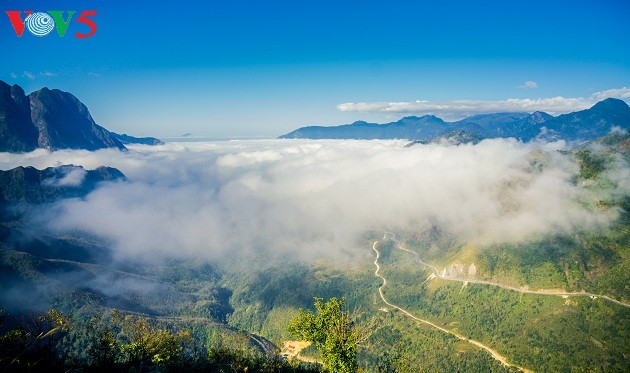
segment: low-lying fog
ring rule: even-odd
[[[412,230],[437,225],[464,240],[483,243],[521,240],[531,236],[607,225],[615,215],[597,210],[593,196],[573,181],[579,165],[565,153],[559,152],[565,143],[529,144],[503,139],[484,141],[476,145],[417,145],[406,149],[402,141],[336,141],[268,140],[172,143],[157,147],[133,146],[127,153],[116,150],[51,152],[40,150],[31,153],[4,155],[0,161],[1,169],[30,165],[40,168],[64,164],[81,165],[89,169],[104,165],[118,168],[129,178],[129,182],[105,184],[85,198],[61,201],[39,216],[54,231],[85,231],[110,240],[118,258],[197,257],[211,259],[246,254],[254,250],[285,254],[290,253],[309,259],[324,257],[349,258],[369,248],[356,246],[357,237],[367,230]],[[628,166],[609,173],[619,182],[617,192],[628,194]]]

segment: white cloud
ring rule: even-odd
[[[614,134],[627,135],[629,131],[619,126],[613,126],[610,131],[611,134]]]
[[[451,146],[431,145],[404,148],[401,141],[239,141],[204,143],[173,143],[156,147],[135,146],[128,152],[105,150],[94,152],[68,150],[52,152],[40,150],[25,154],[2,154],[0,168],[6,169],[21,165],[32,165],[40,168],[62,164],[81,164],[88,169],[103,165],[120,168],[131,182],[105,185],[82,200],[63,201],[42,218],[57,231],[83,230],[108,239],[120,257],[191,256],[212,259],[245,255],[253,251],[286,254],[306,258],[339,257],[370,255],[369,247],[357,246],[357,238],[368,229],[421,231],[435,225],[464,241],[495,242],[518,240],[540,234],[569,232],[576,227],[593,227],[607,224],[610,217],[593,206],[593,198],[571,180],[578,166],[560,152],[535,153],[536,145],[501,139],[484,141],[476,145]],[[534,159],[546,165],[541,172],[530,164]],[[627,184],[620,193],[629,193]]]
[[[87,173],[86,169],[80,168],[69,167],[62,171],[62,172],[59,176],[52,178],[43,180],[42,183],[53,186],[57,187],[72,186],[79,186],[83,181]]]
[[[522,84],[524,85],[519,86],[519,88],[526,89],[537,89],[538,87],[538,86],[537,82],[533,81],[527,81]]]
[[[34,80],[36,79],[36,75],[31,72],[27,71],[24,71],[23,74],[24,77],[30,80]]]
[[[37,77],[44,78],[49,78],[58,76],[58,74],[49,71],[45,71],[37,73],[32,72],[27,70],[26,70],[22,72],[21,77],[26,79],[31,80],[35,80],[39,78]],[[14,80],[20,77],[16,74],[12,72],[11,76]]]
[[[595,93],[587,98],[566,98],[561,96],[549,98],[523,99],[514,98],[497,101],[467,100],[441,101],[432,101],[418,100],[411,102],[373,102],[343,103],[336,106],[338,110],[344,112],[377,113],[393,113],[405,115],[418,115],[433,114],[450,120],[459,119],[476,114],[499,112],[527,112],[542,111],[555,115],[589,108],[597,102],[610,97],[625,99],[630,98],[630,88],[624,87]]]
[[[618,98],[623,99],[630,98],[630,88],[624,87],[623,88],[613,89],[606,90],[601,92],[597,92],[591,95],[590,98],[593,101],[600,101],[607,98]]]

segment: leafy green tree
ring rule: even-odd
[[[46,313],[38,316],[34,316],[27,322],[8,331],[0,333],[0,371],[30,371],[62,365],[62,357],[57,355],[56,346],[63,336],[70,329],[70,320],[57,310],[51,310]],[[5,316],[4,310],[0,308],[0,328],[2,327]]]
[[[120,344],[120,351],[123,362],[127,364],[137,362],[150,364],[160,367],[167,367],[181,364],[185,347],[191,343],[191,337],[190,332],[186,329],[182,330],[175,334],[169,330],[156,328],[143,319],[130,316],[125,316],[121,321],[115,320],[120,323],[121,337],[124,342]]]
[[[356,372],[358,367],[356,355],[358,346],[370,336],[371,332],[369,328],[361,327],[354,321],[355,317],[343,309],[344,299],[339,299],[332,297],[325,303],[322,298],[315,298],[314,304],[316,312],[299,310],[297,315],[290,321],[287,331],[297,337],[314,343],[320,351],[325,367],[332,372]]]

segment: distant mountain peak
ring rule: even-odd
[[[17,85],[9,86],[6,82],[0,81],[0,151],[16,152],[31,151],[39,147],[52,150],[63,149],[82,149],[93,150],[112,147],[124,150],[124,145],[113,136],[109,131],[95,123],[87,107],[76,97],[70,93],[55,89],[44,87],[26,96],[23,89]]]
[[[95,123],[86,106],[72,94],[56,89],[43,88],[30,94],[31,118],[34,125],[38,128],[39,134],[38,142],[40,146],[51,150],[62,149],[82,149],[93,150],[114,147],[120,149],[125,149],[124,145],[112,136],[110,132]]]
[[[16,85],[11,86],[0,80],[0,151],[18,152],[31,151],[38,147],[38,129],[32,124],[30,103],[22,88]]]
[[[20,166],[10,170],[0,172],[0,207],[9,203],[31,203],[35,204],[51,202],[63,198],[83,197],[93,190],[102,182],[122,182],[127,180],[124,174],[116,168],[106,167],[99,167],[93,170],[85,170],[82,166],[68,165],[56,166],[40,170],[30,166],[26,167]]]
[[[630,107],[622,100],[610,98],[597,103],[589,109],[553,117],[550,114],[538,111],[533,113],[519,112],[504,112],[479,114],[454,122],[446,122],[434,115],[414,116],[406,116],[394,122],[379,124],[359,121],[349,124],[328,127],[316,126],[302,127],[279,138],[337,139],[406,139],[420,142],[424,142],[452,133],[448,141],[460,143],[477,141],[481,138],[504,138],[511,137],[527,142],[539,137],[541,133],[552,134],[555,139],[564,139],[570,141],[587,141],[609,133],[613,127],[630,128]]]
[[[630,108],[626,102],[620,99],[612,98],[608,98],[599,102],[592,106],[590,110],[626,110]]]
[[[417,116],[407,116],[401,119],[401,121],[408,121],[410,122],[416,121],[430,122],[428,121],[437,122],[444,122],[443,119],[431,114],[427,114],[419,117]]]
[[[152,145],[150,146],[157,145],[162,145],[165,143],[157,138],[151,137],[136,137],[125,134],[119,134],[111,131],[112,136],[124,144],[133,144]]]

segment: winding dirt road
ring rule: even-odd
[[[571,297],[589,297],[593,299],[601,298],[602,299],[622,306],[630,309],[630,304],[626,303],[620,301],[604,295],[585,292],[560,292],[541,289],[542,290],[532,290],[520,288],[484,280],[466,279],[452,277],[441,275],[436,267],[422,260],[417,252],[403,247],[394,237],[393,233],[385,233],[384,239],[389,234],[391,239],[396,243],[396,248],[403,251],[408,252],[414,255],[416,263],[423,265],[431,270],[433,276],[443,280],[459,282],[470,284],[478,284],[498,287],[503,289],[524,294],[528,294],[548,296]]]
[[[387,281],[385,277],[379,273],[380,271],[380,266],[378,262],[380,257],[380,253],[377,248],[378,241],[374,241],[372,248],[376,254],[374,265],[376,266],[375,275],[381,279],[382,279],[382,284],[378,289],[380,297],[385,304],[401,312],[407,316],[417,321],[454,336],[459,339],[470,343],[483,349],[490,353],[493,358],[505,366],[514,367],[524,372],[528,373],[532,371],[522,367],[509,363],[505,357],[501,355],[495,350],[485,345],[478,341],[469,338],[435,324],[433,322],[419,318],[414,315],[410,312],[398,306],[387,301],[383,292],[383,288],[387,285]]]

